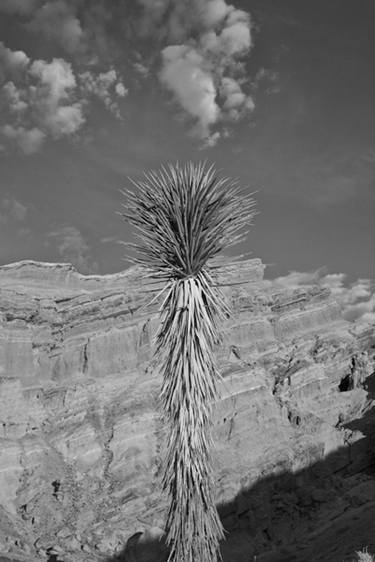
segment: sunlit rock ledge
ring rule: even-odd
[[[47,559],[51,553],[62,554],[64,562],[102,560],[123,547],[130,536],[145,529],[164,526],[165,500],[160,495],[160,473],[164,435],[157,404],[160,377],[152,367],[152,339],[157,323],[157,302],[151,303],[156,289],[136,268],[109,275],[81,275],[71,265],[24,261],[0,267],[0,555],[27,561]],[[216,350],[222,376],[221,399],[214,409],[214,465],[217,497],[227,528],[237,525],[239,513],[247,515],[251,526],[253,505],[237,505],[233,498],[263,477],[287,471],[294,473],[328,457],[334,451],[344,448],[329,469],[332,473],[351,463],[350,444],[361,441],[362,433],[342,431],[342,424],[358,417],[369,408],[369,398],[362,385],[373,370],[371,350],[375,340],[372,327],[344,322],[339,306],[325,289],[315,286],[282,291],[263,281],[264,266],[258,258],[235,263],[223,262],[217,278],[234,312],[223,328],[223,344]],[[253,531],[255,544],[261,540],[256,527]]]

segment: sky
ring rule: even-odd
[[[130,240],[130,230],[117,213],[125,201],[119,190],[129,187],[128,176],[137,179],[144,172],[167,163],[208,160],[226,176],[237,178],[245,191],[254,192],[259,213],[247,239],[236,252],[250,252],[267,264],[267,276],[306,280],[306,275],[349,290],[367,288],[367,300],[371,300],[375,273],[374,247],[375,235],[375,67],[374,0],[257,0],[157,0],[0,0],[0,265],[24,259],[73,263],[81,273],[111,273],[128,267],[120,240]],[[374,313],[375,298],[364,313]]]

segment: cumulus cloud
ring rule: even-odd
[[[29,57],[22,51],[18,50],[17,51],[13,51],[5,46],[3,42],[0,41],[0,83],[4,80],[7,75],[14,76],[19,76],[26,68],[30,61]]]
[[[150,71],[150,69],[144,64],[142,62],[136,61],[137,62],[133,63],[133,67],[138,74],[144,78],[145,78],[149,75]]]
[[[90,248],[79,230],[73,226],[64,226],[62,228],[49,232],[47,236],[47,244],[50,245],[50,244],[54,245],[60,258],[72,264],[82,273],[86,274],[96,272],[98,267],[96,262],[93,262],[90,257]]]
[[[231,7],[224,23],[224,27],[220,33],[216,34],[217,40],[217,48],[221,51],[231,56],[242,54],[250,49],[252,43],[250,29],[250,16],[245,12]]]
[[[237,120],[247,111],[253,111],[255,107],[254,101],[250,96],[246,96],[242,90],[238,82],[232,78],[228,77],[223,77],[221,85],[221,95],[224,101],[223,107],[228,113],[229,117],[233,120]]]
[[[33,14],[32,20],[27,24],[27,28],[32,31],[38,33],[42,33],[47,39],[54,40],[64,48],[67,52],[72,53],[79,48],[83,36],[83,32],[80,21],[74,12],[72,6],[68,4],[63,0],[50,1],[44,4],[36,11]]]
[[[22,16],[23,24],[25,29],[34,33],[41,35],[57,44],[70,54],[81,48],[83,48],[84,34],[80,20],[77,16],[76,12],[81,2],[72,2],[64,0],[0,0],[0,12],[4,12],[9,14]]]
[[[4,124],[0,128],[0,139],[3,146],[16,147],[26,154],[32,154],[39,150],[47,138],[58,139],[75,135],[84,125],[89,108],[89,98],[93,94],[104,103],[105,107],[120,118],[120,113],[117,100],[127,95],[127,90],[117,72],[113,68],[107,72],[96,73],[92,70],[76,74],[71,63],[62,58],[53,58],[50,62],[42,59],[32,60],[22,51],[13,51],[0,42],[0,114]]]
[[[175,99],[184,111],[193,119],[194,125],[193,132],[209,145],[213,145],[222,135],[220,129],[254,110],[254,102],[250,94],[244,91],[248,82],[242,62],[252,47],[251,24],[250,15],[246,12],[235,8],[222,0],[194,0],[187,2],[180,0],[172,4],[166,0],[138,0],[144,10],[144,22],[143,31],[148,30],[161,34],[167,46],[162,49],[162,66],[159,76],[162,84],[171,91]]]
[[[7,101],[10,112],[13,113],[19,114],[23,112],[27,109],[28,105],[22,98],[20,90],[15,86],[14,82],[10,81],[3,86],[3,93],[6,101]]]
[[[35,79],[36,86],[32,86],[31,93],[31,102],[34,106],[34,110],[42,130],[50,134],[55,138],[59,138],[65,135],[70,135],[76,132],[82,125],[85,119],[83,115],[82,102],[73,102],[76,85],[76,80],[71,65],[63,59],[53,59],[51,63],[41,60],[34,61],[29,70],[29,75]]]
[[[0,10],[17,16],[24,30],[35,35],[40,40],[46,39],[49,43],[48,48],[49,52],[57,47],[58,51],[52,54],[61,55],[61,48],[69,56],[82,63],[90,65],[101,63],[107,65],[113,60],[115,51],[119,57],[124,44],[119,39],[118,32],[122,33],[122,40],[127,33],[127,24],[129,20],[129,10],[126,2],[108,2],[108,0],[0,0]],[[113,33],[115,29],[116,36],[114,41]]]
[[[9,14],[13,14],[28,15],[32,13],[40,2],[40,0],[1,0],[0,5],[0,12],[8,13]]]
[[[9,143],[9,144],[19,148],[24,154],[29,155],[38,151],[42,145],[46,135],[39,129],[35,127],[30,129],[25,129],[23,126],[15,127],[9,124],[2,127],[0,130],[3,136]]]
[[[35,110],[43,130],[49,133],[55,138],[59,138],[65,135],[70,135],[79,130],[85,120],[81,101],[77,102],[73,101],[77,84],[71,65],[63,59],[53,59],[51,63],[41,60],[37,60],[32,64],[29,72],[31,77],[35,78],[37,82],[37,86],[32,91],[32,97],[34,98]]]
[[[196,130],[201,138],[206,138],[210,136],[210,128],[218,119],[220,110],[215,100],[216,96],[216,89],[213,76],[209,70],[204,70],[203,65],[203,58],[196,50],[186,46],[175,45],[165,48],[163,52],[164,66],[160,76],[163,83],[172,90],[178,99],[182,107],[192,116],[197,120]]]
[[[220,24],[228,14],[231,9],[224,0],[211,0],[208,1],[202,14],[202,20],[208,28],[214,27]]]
[[[326,274],[320,270],[313,272],[303,272],[293,271],[286,275],[267,281],[268,285],[273,288],[282,288],[297,289],[308,285],[315,284],[330,290],[332,295],[342,306],[344,318],[350,321],[364,322],[375,324],[375,282],[370,279],[359,279],[352,283],[346,285],[346,274],[342,273]]]
[[[128,92],[124,85],[118,77],[116,70],[112,69],[111,70],[97,74],[95,74],[91,71],[82,72],[79,77],[82,85],[82,89],[86,94],[95,96],[100,99],[108,110],[118,117],[120,117],[120,113],[116,97],[121,98],[126,96]]]
[[[139,10],[132,11],[132,22],[122,3],[114,3],[109,10],[106,0],[90,3],[85,0],[0,0],[0,11],[15,15],[27,31],[48,40],[48,50],[53,56],[47,60],[34,60],[24,51],[13,51],[0,43],[0,87],[3,100],[0,111],[9,115],[1,115],[3,126],[0,141],[0,150],[9,142],[29,154],[41,147],[47,138],[55,139],[76,134],[85,123],[89,109],[89,100],[95,98],[117,117],[120,117],[119,100],[127,95],[128,90],[119,72],[119,61],[146,79],[154,69],[161,83],[170,93],[182,115],[191,121],[191,132],[202,140],[202,144],[213,146],[219,139],[229,135],[233,124],[254,110],[254,102],[250,91],[255,90],[254,83],[246,73],[245,63],[253,45],[251,17],[248,12],[236,8],[226,0],[137,0]],[[151,38],[159,53],[153,53],[144,65],[142,56],[135,50],[128,50],[124,56],[124,46],[136,34],[137,39],[143,36],[149,46]]]
[[[116,94],[120,97],[124,97],[127,95],[128,91],[128,90],[124,85],[122,82],[117,82],[115,86],[115,90]]]
[[[375,283],[369,279],[359,279],[347,286],[345,284],[346,275],[342,274],[329,274],[322,279],[324,285],[331,289],[332,294],[343,304],[344,310],[344,317],[351,321],[363,321],[375,324]]]
[[[17,78],[4,82],[1,90],[4,108],[7,113],[8,123],[2,126],[1,131],[3,137],[20,148],[26,154],[31,154],[40,148],[45,138],[49,135],[56,139],[72,134],[78,131],[85,121],[83,110],[82,101],[76,101],[76,80],[71,65],[63,59],[54,58],[51,62],[40,60],[31,61],[22,51],[13,52],[5,48],[5,54],[10,72],[22,69]]]

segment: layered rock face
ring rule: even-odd
[[[0,555],[27,561],[60,558],[66,562],[104,560],[122,548],[133,534],[163,526],[166,504],[160,493],[160,468],[163,455],[164,431],[158,408],[159,375],[152,364],[152,337],[157,324],[157,303],[152,301],[156,289],[134,268],[118,274],[102,276],[82,276],[69,265],[21,262],[0,268]],[[369,397],[362,385],[372,371],[373,330],[343,321],[339,306],[324,288],[310,287],[296,291],[278,291],[263,280],[264,265],[257,258],[235,264],[223,263],[218,278],[234,312],[224,327],[223,344],[216,350],[222,379],[220,401],[215,407],[213,430],[215,446],[214,463],[217,499],[227,529],[242,527],[252,533],[254,549],[266,548],[265,530],[267,525],[242,494],[260,480],[283,473],[296,474],[338,452],[328,469],[332,474],[353,463],[349,449],[364,436],[360,431],[342,428],[369,408]]]

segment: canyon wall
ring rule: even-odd
[[[37,561],[56,555],[66,562],[102,560],[120,550],[135,533],[163,527],[166,504],[160,493],[160,467],[163,454],[164,432],[158,409],[159,377],[152,364],[152,338],[157,322],[157,304],[151,302],[156,291],[137,268],[105,276],[82,276],[67,264],[51,264],[26,261],[0,267],[0,554],[14,560]],[[351,464],[350,448],[364,437],[360,431],[343,431],[343,425],[362,415],[369,407],[368,393],[362,386],[372,371],[373,328],[343,321],[340,308],[327,291],[317,285],[296,290],[279,289],[263,279],[264,267],[258,258],[237,263],[223,263],[218,278],[234,312],[224,327],[223,344],[216,350],[222,375],[221,398],[215,409],[213,432],[215,441],[214,462],[217,499],[226,528],[237,527],[240,514],[246,514],[245,525],[254,527],[254,544],[262,547],[262,535],[258,536],[259,516],[252,522],[251,507],[235,500],[243,490],[250,489],[261,477],[298,472],[340,450],[344,453],[332,456],[331,473]]]

